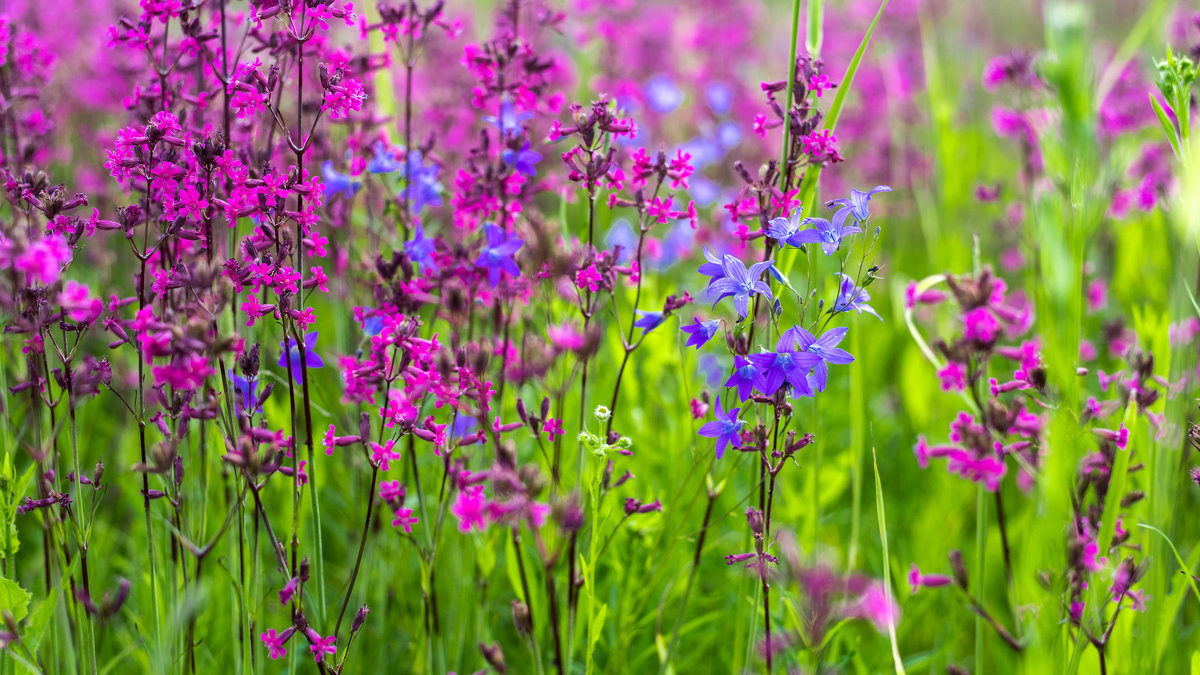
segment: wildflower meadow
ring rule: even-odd
[[[1200,5],[1169,0],[163,0],[0,1],[0,673],[805,674],[1200,674],[1200,206],[1200,137],[1190,136],[1200,59]]]

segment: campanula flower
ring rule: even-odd
[[[735,408],[727,413],[723,410],[720,397],[717,397],[716,406],[715,421],[708,422],[697,431],[700,436],[716,439],[716,457],[720,458],[729,444],[740,445],[740,432],[746,422],[737,418],[740,408]]]
[[[862,232],[857,226],[848,226],[844,224],[850,213],[850,209],[843,209],[834,214],[832,222],[823,218],[805,218],[803,224],[813,224],[814,229],[797,231],[787,239],[787,243],[794,246],[804,243],[820,244],[824,254],[828,256],[836,252],[845,237]]]
[[[660,325],[665,320],[665,316],[662,312],[654,311],[636,310],[636,312],[641,318],[634,322],[633,327],[643,328],[643,335],[645,335]]]
[[[870,214],[868,203],[871,197],[878,193],[887,192],[891,192],[893,189],[885,185],[880,185],[866,192],[855,189],[851,189],[851,196],[848,198],[837,199],[826,203],[827,207],[838,205],[845,207],[860,222],[864,222],[868,219]]]
[[[396,158],[395,151],[389,148],[381,140],[373,146],[374,156],[367,166],[367,171],[372,174],[387,173],[391,173],[402,168],[402,162]]]
[[[743,356],[736,356],[734,372],[724,386],[731,388],[736,387],[740,400],[745,401],[749,398],[755,388],[763,389],[763,384],[761,374],[756,364]]]
[[[767,283],[758,279],[764,272],[773,266],[773,261],[765,261],[753,264],[748,270],[740,260],[726,254],[721,262],[725,277],[711,281],[708,288],[710,296],[717,295],[715,303],[728,296],[733,296],[735,307],[740,317],[744,318],[748,315],[750,298],[756,294],[764,294],[769,300],[773,300],[773,296]]]
[[[505,98],[501,105],[501,114],[499,118],[489,115],[482,118],[485,122],[500,129],[503,135],[507,136],[517,134],[524,122],[534,117],[533,113],[529,112],[525,112],[517,113],[511,99]]]
[[[294,380],[298,382],[302,381],[302,372],[300,360],[300,345],[294,341],[290,341],[288,353],[282,353],[277,365],[281,367],[287,367],[289,354],[290,355],[291,373]],[[324,363],[320,356],[314,351],[318,336],[318,331],[306,333],[304,341],[305,359],[308,369],[324,367]],[[281,352],[285,349],[283,341],[280,345]]]
[[[864,288],[856,286],[853,278],[848,275],[839,274],[842,279],[838,296],[834,304],[834,312],[841,312],[855,310],[860,314],[865,311],[882,321],[882,319],[873,308],[866,304],[872,298]]]
[[[414,239],[405,243],[405,250],[412,262],[417,263],[432,270],[435,274],[439,271],[435,260],[433,256],[435,249],[435,243],[433,239],[424,238],[423,228],[419,223],[415,227],[415,234]]]
[[[762,374],[762,392],[768,396],[773,394],[786,382],[791,384],[796,395],[811,395],[813,392],[807,380],[807,372],[821,362],[821,357],[806,351],[796,352],[796,340],[785,332],[778,341],[776,353],[768,352],[748,355],[748,358]]]
[[[235,409],[238,414],[245,413],[250,415],[262,413],[261,402],[257,397],[256,390],[259,381],[255,379],[248,380],[237,375],[232,375],[236,397],[235,398]]]
[[[401,189],[407,200],[410,213],[418,213],[426,206],[438,207],[442,205],[441,191],[442,187],[437,181],[439,166],[433,163],[426,165],[419,149],[408,152],[406,165],[403,173],[408,183]]]
[[[827,364],[843,365],[851,363],[854,359],[852,355],[836,346],[843,340],[848,330],[844,327],[835,328],[827,331],[818,338],[799,326],[795,326],[784,333],[786,337],[795,341],[799,351],[810,353],[820,358],[819,362],[814,365],[814,382],[816,391],[823,392],[827,386],[828,370]]]
[[[690,325],[681,326],[681,331],[688,334],[689,338],[685,346],[694,346],[698,350],[711,339],[718,332],[720,325],[720,320],[714,320],[702,322],[697,318],[694,318],[694,323]]]
[[[674,110],[682,103],[684,98],[683,94],[670,78],[662,74],[652,77],[646,84],[644,90],[645,99],[650,108],[659,114],[665,114]]]
[[[726,275],[721,258],[710,252],[706,246],[702,246],[702,252],[707,262],[701,265],[698,269],[699,273],[709,277],[709,287],[711,290],[712,283],[725,277]]]
[[[347,198],[352,198],[361,187],[361,183],[353,178],[334,169],[332,161],[327,160],[322,165],[322,175],[324,179],[324,194],[326,198],[339,194],[343,195]]]
[[[732,104],[733,95],[729,86],[722,82],[715,81],[709,83],[705,88],[706,99],[711,110],[717,115],[723,115],[728,112]]]
[[[539,153],[530,149],[530,142],[526,141],[522,148],[518,152],[507,148],[502,153],[502,158],[505,163],[513,167],[514,170],[527,176],[532,177],[536,175],[536,170],[535,165],[542,160],[542,155]]]
[[[508,234],[501,228],[492,223],[486,223],[485,228],[487,242],[482,253],[476,261],[476,265],[488,269],[489,285],[494,288],[500,283],[501,272],[505,272],[517,278],[522,274],[511,256],[523,247],[523,241],[516,237]]]

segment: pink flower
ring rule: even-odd
[[[418,522],[417,518],[413,516],[413,510],[401,507],[395,511],[395,516],[392,522],[392,527],[402,527],[406,533],[411,534],[412,529],[412,525]]]
[[[944,368],[937,373],[941,383],[941,387],[943,391],[952,391],[959,392],[964,391],[966,384],[966,370],[963,365],[953,361],[949,361]]]
[[[62,267],[71,260],[72,254],[71,248],[62,236],[51,234],[33,242],[26,251],[16,258],[15,267],[18,271],[26,273],[30,281],[48,285],[58,280]]]
[[[314,629],[310,628],[305,632],[310,642],[310,651],[313,655],[315,661],[319,662],[324,654],[332,656],[336,654],[336,636],[332,635],[322,638]]]
[[[575,280],[576,285],[580,288],[586,288],[592,292],[597,292],[599,288],[599,284],[602,278],[596,269],[595,265],[593,264],[577,272]]]
[[[848,617],[865,619],[872,623],[878,631],[885,631],[890,626],[898,622],[900,615],[899,607],[891,595],[881,582],[872,582],[857,602],[845,609],[844,614]]]
[[[294,631],[294,628],[289,627],[281,633],[277,634],[274,629],[270,629],[260,635],[260,638],[268,650],[268,655],[270,659],[278,659],[286,656],[286,650],[284,646]]]
[[[78,322],[92,322],[102,313],[103,304],[99,298],[89,297],[89,291],[88,287],[73,280],[67,280],[59,297],[59,302],[63,309],[72,320]]]
[[[475,485],[460,491],[450,509],[451,513],[459,520],[459,530],[464,533],[469,532],[474,528],[482,532],[487,528],[488,522],[487,518],[488,508],[483,485]]]
[[[402,456],[393,450],[396,441],[388,440],[384,446],[373,442],[369,444],[372,451],[371,458],[385,472],[389,470],[389,462],[399,460]]]
[[[916,563],[912,563],[909,574],[908,579],[914,594],[918,591],[920,587],[939,587],[948,585],[953,582],[949,577],[942,575],[922,575]]]
[[[964,328],[963,337],[968,340],[974,340],[986,344],[994,341],[1000,329],[999,323],[987,308],[979,307],[963,314]]]
[[[547,434],[549,441],[554,442],[556,435],[561,437],[564,433],[562,419],[548,418],[545,423],[544,428]]]
[[[385,481],[380,484],[379,491],[380,498],[389,502],[395,501],[401,499],[404,495],[405,491],[401,481]]]

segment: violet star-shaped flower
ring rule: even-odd
[[[756,294],[762,294],[772,301],[773,296],[767,283],[758,279],[763,273],[773,265],[773,261],[765,261],[753,264],[748,270],[740,260],[729,255],[725,255],[722,261],[722,266],[725,276],[710,283],[708,288],[710,296],[717,296],[714,305],[726,296],[733,296],[735,307],[741,318],[748,317],[750,298]]]
[[[423,227],[418,223],[415,228],[415,235],[414,239],[405,243],[405,250],[409,257],[412,261],[430,269],[436,273],[439,271],[436,263],[432,255],[435,250],[435,243],[433,239],[424,238]]]
[[[707,262],[701,265],[698,269],[699,273],[709,277],[708,287],[711,288],[712,283],[720,279],[724,278],[726,274],[720,257],[710,252],[706,246],[702,246],[702,252]]]
[[[643,335],[645,335],[660,325],[665,319],[665,315],[661,312],[656,311],[636,310],[636,312],[641,318],[634,322],[633,327],[643,328]]]
[[[828,256],[836,252],[845,237],[862,232],[861,228],[852,225],[848,226],[844,224],[850,213],[850,209],[843,209],[834,214],[832,222],[823,218],[806,218],[803,223],[812,224],[815,229],[799,231],[787,239],[788,243],[794,246],[803,243],[811,243],[820,244],[823,252]]]
[[[258,383],[256,379],[249,380],[237,375],[232,375],[236,397],[235,398],[235,411],[240,414],[244,412],[250,415],[262,413],[261,402],[257,397],[256,390]]]
[[[513,167],[514,170],[527,176],[532,177],[536,175],[536,164],[541,161],[543,156],[539,153],[530,149],[530,142],[526,141],[522,148],[518,151],[506,149],[502,152],[502,158],[505,163]]]
[[[367,166],[367,171],[374,174],[385,173],[391,173],[403,167],[403,163],[395,157],[395,151],[388,148],[380,141],[373,146],[374,156]]]
[[[719,329],[720,324],[720,320],[714,320],[702,322],[697,318],[694,318],[694,323],[690,325],[681,326],[681,331],[688,334],[689,338],[685,346],[694,346],[698,350],[705,344],[712,339]]]
[[[891,192],[893,189],[885,185],[880,185],[866,192],[852,188],[850,197],[830,201],[826,203],[827,207],[838,205],[845,207],[843,210],[847,210],[860,222],[866,221],[870,216],[868,202],[873,195],[884,192]]]
[[[327,160],[322,165],[322,174],[324,181],[324,196],[328,198],[334,195],[342,194],[347,198],[352,198],[361,187],[361,183],[347,175],[334,170],[332,161]]]
[[[426,165],[419,150],[414,149],[407,154],[406,166],[402,167],[406,183],[401,189],[401,193],[406,197],[410,213],[418,213],[426,206],[441,206],[443,202],[441,196],[441,186],[437,181],[439,167],[432,163]]]
[[[755,388],[762,389],[762,380],[760,371],[754,363],[741,355],[735,357],[735,370],[724,386],[731,388],[736,387],[740,400],[744,402],[751,396]]]
[[[866,304],[872,298],[864,288],[856,286],[853,278],[848,275],[839,274],[842,279],[838,296],[834,304],[834,311],[839,312],[855,310],[860,314],[865,311],[882,321],[882,319],[873,308]]]
[[[281,367],[287,367],[289,355],[291,366],[290,371],[294,380],[298,382],[302,381],[303,373],[300,361],[300,345],[295,341],[290,341],[288,353],[282,353],[277,365]],[[306,334],[304,340],[305,362],[308,369],[324,367],[323,359],[314,351],[318,336],[318,332],[314,331]],[[280,345],[281,352],[285,349],[283,341]]]
[[[716,457],[720,459],[729,444],[740,445],[740,431],[746,422],[737,418],[740,408],[735,408],[727,413],[723,410],[720,397],[716,399],[716,420],[707,423],[698,430],[698,434],[705,437],[716,439]]]
[[[482,253],[476,261],[476,265],[488,269],[489,285],[494,288],[500,283],[501,272],[505,272],[515,277],[519,277],[522,272],[511,257],[523,246],[523,241],[516,237],[505,233],[503,229],[491,223],[486,223],[485,230],[487,241]]]
[[[796,352],[796,340],[786,333],[777,341],[777,351],[749,355],[748,358],[762,375],[762,392],[769,396],[773,394],[786,382],[791,385],[796,395],[809,395],[813,393],[807,381],[807,373],[821,361],[820,357],[805,351]]]
[[[814,384],[817,392],[823,392],[826,388],[828,376],[828,364],[843,365],[851,363],[854,359],[852,355],[836,346],[843,340],[848,330],[844,327],[835,328],[827,331],[818,338],[799,326],[795,326],[784,333],[786,337],[796,342],[798,350],[812,354],[820,358],[819,362],[814,365]]]
[[[489,115],[482,118],[485,122],[500,129],[503,135],[507,136],[519,132],[520,128],[524,122],[534,117],[533,113],[529,112],[525,112],[517,113],[511,99],[505,98],[501,104],[501,113],[499,118]]]

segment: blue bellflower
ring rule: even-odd
[[[795,242],[820,244],[824,254],[828,256],[836,252],[845,237],[862,232],[861,228],[852,225],[848,226],[844,224],[850,214],[849,209],[843,209],[834,214],[832,222],[823,218],[806,218],[802,223],[814,225],[814,229],[801,231],[789,239],[789,243]]]
[[[647,334],[651,331],[659,326],[666,318],[662,312],[641,310],[635,310],[638,315],[643,317],[634,322],[633,327],[643,328],[643,335]]]
[[[501,104],[501,113],[499,118],[492,116],[483,116],[483,121],[498,128],[504,136],[514,135],[519,132],[524,123],[535,116],[530,112],[517,113],[511,99],[506,97]]]
[[[762,375],[762,392],[769,396],[773,394],[786,382],[791,385],[796,395],[809,395],[813,393],[807,380],[807,373],[821,361],[820,357],[805,351],[796,352],[795,340],[785,333],[778,341],[776,353],[768,352],[748,355],[748,359],[753,363]]]
[[[352,198],[361,187],[361,183],[347,175],[339,172],[334,169],[332,161],[326,160],[322,165],[322,176],[324,180],[324,196],[328,198],[341,193],[347,198]]]
[[[303,378],[303,373],[300,360],[300,345],[294,341],[290,341],[288,353],[282,353],[277,365],[281,367],[287,367],[289,355],[291,366],[290,372],[295,382],[301,382]],[[320,356],[314,351],[318,336],[318,331],[313,331],[305,335],[303,347],[305,351],[305,365],[310,369],[323,367],[324,363]],[[281,353],[285,349],[283,341],[280,345]]]
[[[475,264],[488,270],[489,285],[493,288],[500,284],[501,272],[505,272],[515,277],[519,277],[521,273],[512,257],[523,245],[523,241],[504,232],[504,230],[492,223],[485,223],[485,230],[487,241],[483,251],[477,260]]]
[[[644,95],[647,103],[651,109],[660,114],[665,114],[677,109],[684,99],[683,94],[670,78],[664,75],[656,75],[647,82],[644,89]]]
[[[517,151],[506,149],[502,152],[502,158],[505,163],[513,167],[514,170],[527,176],[532,177],[536,175],[536,169],[535,165],[542,160],[543,156],[538,152],[530,150],[530,142],[526,141],[521,149]]]
[[[865,311],[883,321],[876,311],[865,303],[870,301],[871,297],[865,289],[856,286],[853,278],[848,275],[840,274],[841,280],[839,293],[834,305],[834,312],[842,312],[855,310],[860,314]]]
[[[717,115],[725,115],[731,108],[733,96],[731,89],[725,83],[717,81],[712,81],[705,87],[705,91],[707,102],[712,111]]]
[[[426,206],[438,207],[442,205],[441,190],[442,186],[437,182],[439,167],[432,163],[426,165],[423,160],[422,153],[414,149],[408,153],[406,165],[403,172],[406,180],[406,185],[400,189],[407,199],[409,211],[414,214],[418,213]]]
[[[374,156],[367,166],[367,171],[372,174],[387,173],[391,173],[402,168],[403,164],[396,156],[395,151],[386,147],[382,141],[375,143],[373,148],[374,152]]]
[[[708,286],[709,296],[717,296],[714,305],[726,296],[733,296],[735,308],[741,318],[747,318],[749,311],[749,300],[756,294],[763,294],[770,300],[774,300],[768,283],[759,279],[764,272],[773,266],[773,261],[765,261],[753,264],[749,269],[739,260],[730,255],[725,255],[721,262],[725,277],[712,280]]]
[[[235,401],[235,409],[238,414],[244,413],[250,415],[262,413],[262,402],[258,399],[256,391],[258,383],[257,379],[248,380],[237,375],[233,375],[234,389],[236,394]]]
[[[828,372],[827,364],[844,365],[851,363],[854,359],[852,355],[836,346],[843,340],[848,330],[844,327],[835,328],[827,331],[818,338],[799,326],[795,326],[784,333],[789,339],[796,341],[798,350],[812,354],[821,359],[814,367],[814,384],[816,391],[823,392],[827,386]]]
[[[873,195],[884,192],[891,192],[893,189],[885,185],[880,185],[866,192],[855,189],[851,189],[851,196],[848,198],[837,199],[826,203],[827,207],[838,205],[846,207],[859,222],[865,222],[870,217],[868,202]]]
[[[740,401],[745,401],[750,398],[755,388],[762,389],[762,380],[760,372],[755,363],[739,355],[735,357],[735,365],[734,372],[725,384],[728,389],[736,387]]]
[[[435,240],[424,237],[423,228],[419,223],[415,228],[415,234],[414,239],[405,243],[405,250],[412,262],[422,265],[422,267],[431,269],[435,274],[439,271],[433,256],[435,249]]]
[[[706,423],[697,431],[700,436],[716,439],[716,458],[721,458],[729,444],[740,445],[740,432],[746,422],[737,418],[740,408],[735,408],[727,413],[723,410],[720,397],[716,399],[716,420]]]
[[[685,346],[694,346],[698,350],[705,344],[715,336],[720,326],[720,320],[713,320],[702,322],[697,318],[694,318],[694,323],[690,325],[681,326],[681,331],[689,335],[689,338]]]

